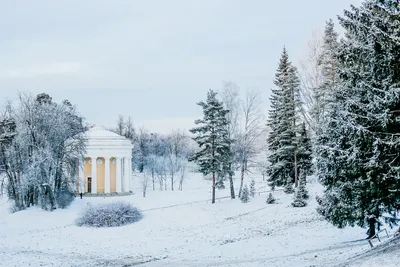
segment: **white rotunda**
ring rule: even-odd
[[[79,169],[78,180],[78,189],[79,193],[99,194],[122,193],[128,193],[131,188],[132,166],[131,162],[133,145],[130,140],[113,132],[107,130],[101,127],[93,127],[86,132],[87,143],[86,150],[86,155]]]

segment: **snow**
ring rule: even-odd
[[[8,214],[8,204],[4,199],[0,201],[0,266],[8,267],[39,266],[133,266],[141,263],[145,266],[284,266],[333,266],[352,256],[370,249],[365,239],[365,229],[355,228],[337,229],[320,218],[315,211],[315,195],[323,190],[319,184],[313,184],[309,186],[310,196],[309,205],[304,208],[294,208],[290,206],[293,197],[286,195],[281,191],[276,191],[274,195],[278,204],[266,205],[267,193],[258,194],[247,203],[242,203],[238,200],[220,199],[213,206],[209,200],[211,193],[210,181],[206,181],[196,174],[191,174],[190,178],[184,181],[183,191],[152,191],[150,186],[146,198],[142,198],[140,184],[134,176],[136,188],[134,195],[113,198],[91,197],[77,198],[69,209],[49,212],[34,208],[12,214]],[[137,223],[121,227],[101,229],[74,226],[74,222],[81,210],[88,205],[112,202],[121,200],[128,201],[143,211],[144,218]],[[260,177],[255,177],[256,187],[265,190],[265,186]],[[217,197],[229,196],[229,187],[224,190],[217,190]],[[239,185],[240,179],[235,179],[235,185]]]

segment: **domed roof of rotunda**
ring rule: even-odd
[[[96,126],[91,128],[85,133],[85,138],[87,139],[89,147],[94,146],[99,147],[97,146],[108,147],[127,147],[132,148],[132,141],[118,134],[108,130],[103,127]]]

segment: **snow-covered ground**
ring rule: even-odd
[[[77,198],[69,209],[48,212],[35,208],[13,214],[7,212],[7,202],[0,202],[0,266],[8,267],[41,266],[86,266],[180,266],[329,266],[341,263],[350,257],[371,249],[364,239],[366,230],[358,228],[337,229],[321,219],[316,213],[315,195],[321,192],[321,186],[315,183],[309,187],[311,195],[308,208],[291,208],[290,203],[293,198],[280,191],[275,192],[278,204],[270,205],[265,204],[267,194],[256,195],[249,203],[244,204],[237,200],[222,199],[213,205],[206,201],[210,198],[210,182],[204,180],[198,175],[193,175],[184,183],[184,191],[152,191],[151,186],[146,198],[141,197],[141,189],[138,182],[134,195],[110,198],[87,197],[81,200]],[[101,229],[76,227],[74,222],[80,211],[90,203],[95,204],[121,200],[129,201],[143,211],[144,218],[138,223],[122,227]],[[256,179],[257,185],[261,192],[267,189],[261,179]],[[229,189],[217,191],[217,197],[229,196]]]

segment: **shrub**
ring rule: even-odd
[[[255,190],[256,192],[255,185],[255,181],[256,180],[252,179],[250,185],[250,193],[251,197],[254,197],[255,195]]]
[[[243,203],[247,203],[249,200],[249,191],[247,185],[244,185],[244,186],[241,193],[240,199]]]
[[[273,193],[270,193],[266,201],[267,204],[274,204],[276,201],[272,194]]]
[[[128,203],[122,202],[116,202],[94,206],[90,206],[84,210],[76,222],[76,225],[80,226],[103,227],[114,227],[121,226],[129,224],[134,223],[142,219],[142,215],[139,210]]]

